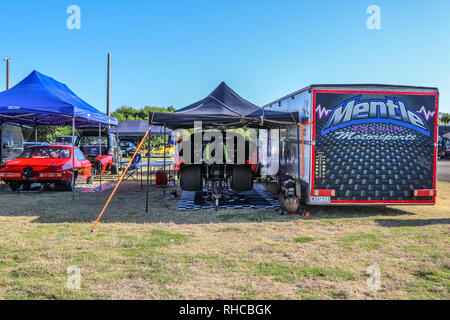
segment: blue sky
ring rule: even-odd
[[[32,1],[16,0],[2,3],[0,14],[0,57],[12,57],[11,80],[13,86],[34,69],[68,84],[71,89],[88,102],[104,112],[106,103],[106,55],[108,51],[112,53],[112,90],[111,105],[113,110],[122,105],[141,107],[145,105],[182,107],[202,98],[211,91],[223,80],[245,98],[259,106],[313,83],[381,83],[430,86],[437,86],[440,91],[440,111],[450,112],[450,0],[421,1],[364,0],[344,1],[270,1],[258,0],[160,1],[48,0]],[[66,8],[73,3],[81,8],[81,30],[69,30],[66,26]],[[381,8],[381,30],[369,30],[366,26],[366,8],[373,3]],[[1,60],[0,77],[0,89],[5,87],[5,65]]]

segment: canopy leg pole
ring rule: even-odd
[[[72,200],[75,200],[75,118],[73,115],[72,120]]]
[[[99,122],[99,164],[100,162],[99,168],[100,178],[100,191],[102,187],[102,151],[101,134],[101,125]]]
[[[163,170],[164,174],[164,179],[166,179],[166,127],[164,124],[164,166]],[[167,182],[165,183],[164,184],[164,195],[166,195],[166,186]]]
[[[117,166],[116,170],[117,174],[117,181],[119,181],[120,176],[119,172],[121,164],[121,161],[118,160],[121,160],[121,154],[119,155],[118,153],[117,158]],[[117,148],[121,147],[120,146],[119,142],[119,138],[118,125],[116,127],[116,138]]]
[[[297,176],[299,180],[301,176],[300,169],[300,123],[298,123],[297,126],[297,169],[298,171]]]
[[[278,139],[279,143],[278,158],[279,163],[278,164],[279,168],[278,169],[278,176],[280,179],[281,159],[282,158],[281,151],[282,153],[281,146],[281,126],[279,126],[278,129]]]
[[[150,151],[151,133],[151,129],[150,130],[148,136],[148,145],[147,150],[148,148],[147,159],[147,172],[146,191],[146,212],[148,212],[149,200],[149,190],[150,166]],[[150,129],[151,127],[151,125],[150,123]]]
[[[2,122],[0,122],[0,165],[3,161],[2,162],[3,158],[3,154],[2,151],[3,151],[2,132],[3,126]]]

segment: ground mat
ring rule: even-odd
[[[100,187],[100,185],[96,183],[97,184],[85,185],[76,186],[74,191],[86,193],[99,192],[105,191],[115,187],[116,183],[103,183]]]
[[[280,206],[278,199],[261,184],[255,184],[252,190],[244,192],[236,192],[229,189],[227,199],[221,202],[218,208],[221,209],[246,209],[275,208],[279,208]],[[205,198],[206,193],[201,191],[183,191],[178,203],[177,210],[181,211],[190,210],[211,209],[215,209],[215,205],[212,201],[208,201]]]

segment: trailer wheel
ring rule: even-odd
[[[236,191],[240,192],[241,191],[247,191],[252,189],[253,187],[253,174],[249,166],[234,166],[232,167],[231,178],[231,188]]]
[[[180,186],[182,190],[191,191],[201,191],[202,189],[202,185],[201,166],[199,165],[189,165],[187,166],[183,166],[180,170]]]

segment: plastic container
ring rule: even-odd
[[[167,172],[159,171],[155,173],[156,181],[156,185],[167,185],[168,179],[168,174]]]

